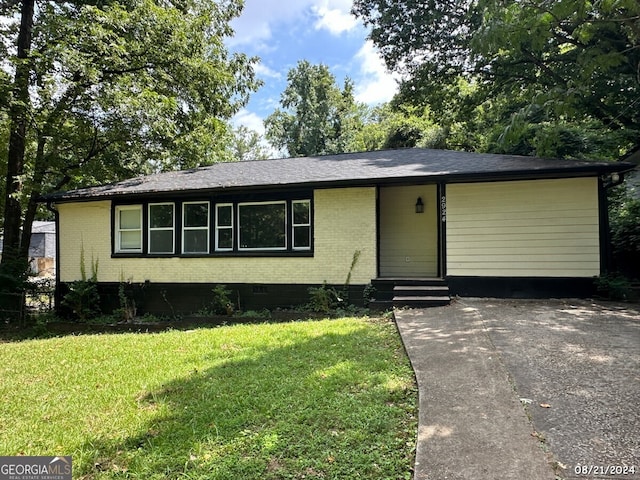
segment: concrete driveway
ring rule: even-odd
[[[561,478],[566,479],[603,478],[640,479],[640,310],[639,306],[580,300],[546,300],[542,301],[475,299],[460,299],[445,308],[396,311],[396,320],[418,379],[420,391],[420,421],[415,478]],[[433,425],[449,425],[449,436],[433,435]],[[549,469],[541,467],[541,458]]]

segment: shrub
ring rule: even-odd
[[[619,274],[613,274],[609,275],[600,276],[596,281],[596,287],[599,294],[611,300],[631,300],[633,295],[632,285],[628,278]]]
[[[630,191],[614,189],[612,193],[610,216],[612,250],[615,270],[628,275],[637,275],[640,270],[640,198],[635,198]]]
[[[325,283],[320,287],[310,287],[308,290],[310,296],[309,307],[312,311],[327,314],[339,308],[344,302],[342,297],[335,288],[329,286]]]
[[[62,299],[62,305],[69,308],[73,313],[75,317],[82,321],[95,317],[100,313],[99,302],[100,304],[100,297],[98,291],[97,279],[98,269],[98,260],[92,260],[91,264],[92,272],[91,277],[87,277],[85,263],[84,248],[81,248],[80,257],[80,264],[81,280],[71,282],[69,286],[69,291]]]
[[[234,310],[234,305],[230,297],[232,293],[225,285],[219,284],[212,289],[212,297],[206,310],[208,313],[220,315],[232,315]]]

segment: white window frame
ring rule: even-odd
[[[210,201],[191,201],[191,202],[182,202],[182,221],[181,242],[182,254],[191,255],[208,254],[210,249]],[[186,207],[189,205],[200,205],[205,203],[207,207],[207,221],[206,226],[197,227],[187,226],[186,223]],[[207,234],[206,237],[206,251],[185,251],[185,232],[205,230]]]
[[[237,237],[238,251],[286,251],[288,246],[288,224],[287,201],[284,200],[280,201],[250,202],[238,203],[238,220]],[[246,206],[255,206],[258,205],[284,205],[284,245],[276,247],[242,247],[240,240],[242,227],[240,219],[241,216],[240,211],[241,207]]]
[[[137,204],[135,205],[120,205],[115,207],[115,232],[116,230],[115,239],[115,253],[142,253],[143,249],[143,205],[141,204]],[[120,215],[122,211],[130,211],[136,209],[139,213],[139,228],[131,229],[125,229],[121,228]],[[121,232],[139,232],[139,248],[123,248],[121,244]]]
[[[223,252],[234,251],[233,242],[234,234],[233,236],[234,222],[234,203],[220,203],[215,205],[215,250]],[[231,225],[219,225],[219,216],[218,212],[221,207],[229,207],[231,210]],[[231,247],[220,247],[219,242],[219,234],[221,230],[231,230],[232,243]]]
[[[301,200],[293,200],[291,210],[291,235],[292,249],[298,251],[307,251],[311,250],[311,243],[312,241],[311,236],[312,232],[311,223],[311,203],[310,199],[303,199]],[[308,227],[309,231],[309,246],[300,247],[296,247],[295,242],[295,233],[296,227]],[[295,204],[307,204],[308,208],[308,223],[301,223],[299,224],[295,223]]]
[[[147,209],[148,207],[148,242],[147,249],[148,254],[153,255],[170,255],[175,254],[175,202],[159,202],[157,203],[149,203]],[[152,222],[151,217],[151,208],[154,206],[162,206],[165,205],[171,205],[172,209],[172,223],[171,227],[158,227],[152,228],[151,225]],[[155,231],[171,231],[172,235],[172,250],[165,252],[155,252],[151,250],[151,233]]]

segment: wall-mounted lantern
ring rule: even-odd
[[[421,197],[418,197],[415,206],[415,212],[418,213],[423,213],[424,211],[424,205],[423,201]]]

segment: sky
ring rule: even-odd
[[[231,51],[259,57],[261,62],[255,66],[256,75],[264,82],[264,86],[252,95],[248,105],[234,117],[233,122],[236,126],[243,125],[261,134],[265,132],[262,121],[278,107],[280,95],[287,85],[287,74],[301,60],[306,60],[313,64],[326,64],[342,89],[346,76],[353,80],[356,100],[371,105],[376,105],[390,100],[397,90],[395,79],[387,72],[383,62],[371,42],[367,40],[367,30],[360,21],[350,14],[352,0],[245,0],[244,12],[231,23],[236,35],[226,43]]]

